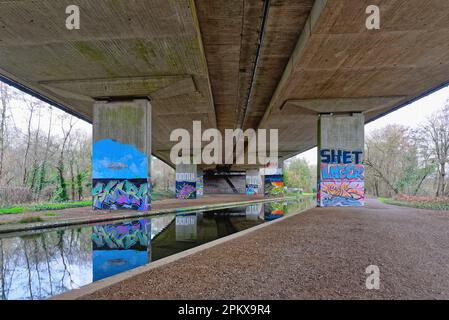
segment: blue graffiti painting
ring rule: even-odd
[[[92,156],[93,160],[92,165],[92,174],[94,179],[129,179],[146,178],[148,175],[148,157],[134,146],[120,143],[111,139],[104,139],[93,144],[93,152]]]

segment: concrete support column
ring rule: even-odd
[[[93,191],[93,208],[97,210],[117,210],[121,209],[146,211],[151,209],[151,177],[150,173],[151,149],[151,105],[149,101],[144,99],[135,100],[115,102],[95,102],[94,107],[92,163]]]
[[[268,167],[263,170],[264,174],[264,195],[270,197],[280,197],[284,196],[284,184],[283,165],[283,161],[280,160],[277,167]]]
[[[249,195],[262,195],[264,191],[263,190],[263,185],[262,176],[259,169],[255,169],[253,170],[247,170],[246,173],[246,194]]]
[[[354,114],[350,116],[321,115],[319,119],[318,128],[318,179],[317,198],[318,206],[326,207],[329,206],[364,206],[364,168],[363,164],[364,138],[364,115],[360,114]]]
[[[196,164],[180,164],[176,166],[176,197],[179,199],[197,199],[197,186],[198,170]]]

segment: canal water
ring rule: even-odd
[[[24,299],[45,299],[62,293],[140,266],[211,241],[264,223],[312,206],[312,199],[307,197],[294,200],[256,204],[242,207],[231,207],[226,209],[162,215],[134,220],[116,221],[110,223],[43,230],[13,235],[0,235],[0,280],[1,300]]]

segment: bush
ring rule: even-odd
[[[44,221],[40,218],[42,217],[36,216],[27,216],[29,217],[25,217],[19,220],[19,223],[23,224],[28,223],[33,223],[40,222]]]
[[[15,204],[22,204],[31,203],[33,200],[33,194],[31,188],[17,187],[0,187],[0,206],[5,206]]]

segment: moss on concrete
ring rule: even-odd
[[[156,65],[152,62],[156,55],[154,50],[151,46],[149,42],[145,42],[142,40],[137,40],[135,44],[135,45],[130,48],[130,51],[133,55],[142,60],[147,64],[149,68],[154,69]]]

